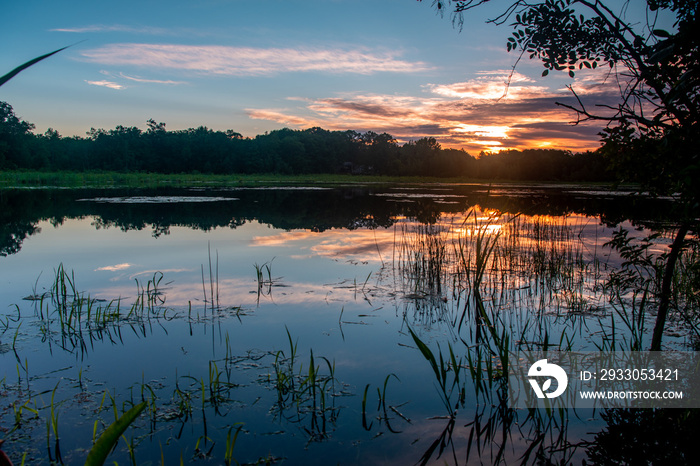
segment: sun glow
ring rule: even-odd
[[[509,126],[485,126],[481,125],[459,124],[454,128],[455,132],[471,134],[476,136],[494,138],[499,139],[497,138],[507,139],[510,128]]]

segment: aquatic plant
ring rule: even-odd
[[[224,465],[228,466],[234,461],[233,456],[233,450],[235,446],[237,438],[240,433],[243,426],[242,423],[237,423],[228,428],[227,432],[225,449],[224,458]],[[236,427],[235,433],[231,436],[233,427]]]
[[[121,416],[102,433],[88,453],[86,461],[86,466],[99,466],[103,464],[112,449],[124,432],[134,421],[146,407],[147,403],[143,402],[134,406]],[[134,460],[133,451],[133,445],[129,445],[130,457]]]
[[[334,424],[339,410],[332,401],[335,395],[335,365],[324,357],[319,358],[325,362],[327,370],[325,374],[321,370],[321,366],[316,364],[313,351],[310,350],[308,367],[305,371],[302,363],[296,368],[297,354],[297,342],[293,341],[290,332],[286,329],[289,346],[288,356],[282,350],[276,351],[273,365],[274,375],[274,386],[277,393],[277,402],[274,408],[275,413],[280,417],[297,424],[308,418],[310,427],[303,427],[311,442],[326,438],[328,423]]]
[[[256,275],[257,287],[257,303],[260,304],[260,298],[264,296],[271,296],[272,292],[273,281],[271,273],[271,268],[273,259],[260,265],[256,262],[254,265]]]
[[[145,323],[165,317],[169,310],[164,306],[165,298],[162,282],[163,276],[162,272],[157,272],[143,284],[136,278],[136,294],[131,304],[123,306],[125,298],[119,297],[109,301],[92,297],[78,288],[74,271],[68,271],[62,263],[54,270],[54,280],[48,292],[40,294],[35,293],[23,299],[34,302],[35,314],[39,319],[40,330],[49,345],[55,344],[65,350],[84,357],[90,344],[97,340],[108,339],[113,341],[121,338],[119,326],[124,325],[131,326],[135,331],[139,326],[145,331]]]
[[[208,302],[212,311],[220,309],[219,292],[219,269],[218,250],[216,252],[215,275],[212,265],[211,245],[208,242],[208,263],[209,285],[210,292],[208,297],[205,284],[204,265],[201,266],[202,282],[202,288],[204,296],[205,310],[206,315],[206,306]]]
[[[437,358],[427,345],[415,334],[413,330],[409,327],[408,329],[413,340],[424,358],[429,362],[438,383],[439,390],[443,403],[450,414],[453,415],[457,406],[452,407],[451,396],[455,388],[460,389],[460,377],[462,365],[461,361],[457,361],[456,357],[451,345],[448,345],[449,353],[449,357],[445,360],[438,344],[438,356]],[[460,400],[463,401],[463,396],[459,396]],[[448,375],[451,380],[451,384],[448,380]]]
[[[389,379],[393,378],[400,382],[400,379],[393,373],[386,376],[381,389],[377,386],[377,405],[375,417],[379,422],[380,425],[385,425],[388,431],[395,434],[402,432],[393,428],[391,423],[394,418],[388,414],[390,410],[394,414],[410,425],[411,420],[397,409],[402,405],[392,405],[387,402],[388,394],[387,395]],[[367,423],[368,410],[367,410],[368,392],[371,384],[367,384],[365,387],[361,404],[362,420],[362,425],[364,429],[368,431],[372,430],[374,421]]]

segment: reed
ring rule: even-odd
[[[453,407],[451,399],[455,388],[459,389],[462,361],[457,361],[455,354],[451,345],[448,345],[449,353],[449,357],[445,360],[438,344],[438,358],[434,354],[426,344],[415,334],[413,330],[409,327],[408,329],[413,340],[424,358],[429,362],[438,383],[439,393],[443,403],[450,414],[453,415],[457,406]]]
[[[33,408],[28,405],[33,401],[31,398],[26,400],[22,405],[17,401],[13,402],[11,405],[13,412],[14,423],[11,429],[7,432],[7,436],[11,434],[16,430],[21,428],[24,422],[25,418],[25,412],[28,412],[32,414],[27,420],[39,419],[39,410],[35,407]]]
[[[201,266],[202,282],[202,287],[204,298],[205,308],[204,310],[206,315],[207,303],[212,311],[220,309],[219,288],[219,266],[218,249],[216,252],[216,259],[215,266],[213,266],[212,261],[211,245],[208,241],[208,270],[209,294],[207,297],[207,291],[204,270],[204,265]]]
[[[124,432],[135,420],[145,408],[147,403],[143,402],[133,407],[117,418],[116,405],[112,399],[115,410],[115,422],[110,425],[100,436],[89,451],[86,461],[86,466],[95,466],[102,465]],[[129,455],[133,464],[136,464],[133,438],[130,442],[126,442],[129,450]]]
[[[35,315],[39,320],[39,328],[45,339],[50,345],[54,343],[61,348],[69,352],[77,352],[84,358],[89,346],[95,341],[107,338],[113,341],[121,338],[120,326],[129,325],[135,330],[140,327],[144,332],[148,321],[165,318],[168,310],[164,305],[165,299],[162,281],[164,275],[160,272],[155,272],[152,278],[143,283],[136,279],[136,296],[124,313],[122,304],[125,299],[120,297],[109,301],[95,298],[79,290],[74,271],[69,271],[61,264],[55,269],[54,279],[49,292],[42,294],[33,294],[23,299],[33,301],[35,306]]]
[[[402,433],[391,426],[394,418],[388,413],[390,411],[407,423],[411,425],[411,420],[398,410],[398,406],[392,405],[387,402],[388,396],[387,394],[389,381],[393,378],[400,382],[400,378],[392,373],[385,377],[382,388],[377,387],[377,407],[375,416],[379,423],[385,425],[388,431],[395,434]],[[373,421],[367,424],[367,396],[370,384],[367,384],[364,391],[362,402],[362,424],[364,429],[368,431],[372,430]]]
[[[60,447],[60,439],[58,429],[58,417],[59,413],[58,409],[58,405],[55,400],[55,395],[59,384],[57,383],[51,393],[50,404],[50,412],[46,422],[47,428],[47,450],[50,461],[55,461],[62,464],[63,462]],[[54,439],[54,453],[52,456],[51,447],[51,436],[52,432]]]
[[[237,423],[231,426],[230,426],[227,432],[225,449],[224,454],[224,464],[227,466],[231,465],[234,460],[233,455],[233,450],[235,446],[238,436],[243,428],[243,423]],[[235,426],[235,433],[231,434]]]
[[[256,275],[257,287],[257,303],[259,304],[261,297],[267,296],[271,296],[272,291],[272,287],[274,283],[271,273],[271,268],[274,257],[273,259],[260,265],[256,262],[254,265]]]
[[[289,422],[300,423],[308,419],[310,426],[305,428],[311,442],[327,438],[327,432],[328,422],[334,423],[337,416],[338,410],[333,403],[328,403],[335,395],[335,364],[323,356],[319,359],[324,362],[327,369],[327,374],[321,369],[321,365],[317,364],[312,350],[310,350],[308,367],[304,369],[303,363],[296,367],[297,357],[297,343],[292,338],[290,332],[286,329],[289,347],[288,356],[281,350],[276,352],[273,364],[274,378],[274,386],[277,393],[277,402],[273,410],[281,419],[285,419]]]

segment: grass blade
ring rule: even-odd
[[[139,415],[145,408],[147,404],[145,401],[133,407],[125,413],[105,430],[91,449],[86,460],[85,466],[98,466],[103,465],[110,452],[122,434],[128,427]]]
[[[66,46],[54,51],[38,57],[31,60],[17,67],[11,71],[0,78],[0,86],[1,86],[25,69],[71,46]]]

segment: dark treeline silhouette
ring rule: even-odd
[[[446,216],[463,213],[473,207],[513,214],[558,216],[576,214],[597,217],[610,227],[628,219],[635,225],[654,229],[664,226],[672,217],[671,201],[620,195],[602,189],[585,194],[577,186],[557,185],[539,185],[528,187],[494,183],[490,187],[474,183],[414,186],[404,189],[390,185],[384,186],[373,184],[320,189],[260,188],[236,187],[197,189],[163,187],[155,189],[136,189],[92,188],[78,189],[0,189],[0,257],[17,253],[27,238],[41,232],[41,221],[57,226],[70,219],[88,219],[95,228],[118,228],[125,231],[150,229],[154,237],[168,234],[173,226],[205,231],[220,228],[234,229],[248,222],[256,222],[283,230],[299,229],[319,232],[336,228],[348,229],[390,227],[404,217],[431,224]],[[170,198],[170,201],[148,202],[149,197]],[[196,202],[196,197],[204,197],[203,202]]]
[[[475,158],[463,150],[443,149],[435,138],[425,138],[401,145],[388,133],[325,130],[317,127],[303,130],[281,129],[248,139],[233,130],[215,131],[203,126],[184,130],[168,131],[165,124],[149,120],[145,131],[137,127],[118,126],[110,130],[92,128],[85,137],[63,137],[51,128],[42,135],[33,134],[34,125],[18,118],[9,104],[0,101],[0,170],[23,169],[81,171],[105,170],[122,172],[243,174],[258,173],[301,174],[326,173],[374,174],[381,175],[451,177],[458,176],[479,179],[546,181],[553,180],[576,181],[601,181],[610,179],[602,155],[596,152],[573,154],[569,151],[536,149],[522,151],[510,150]]]

